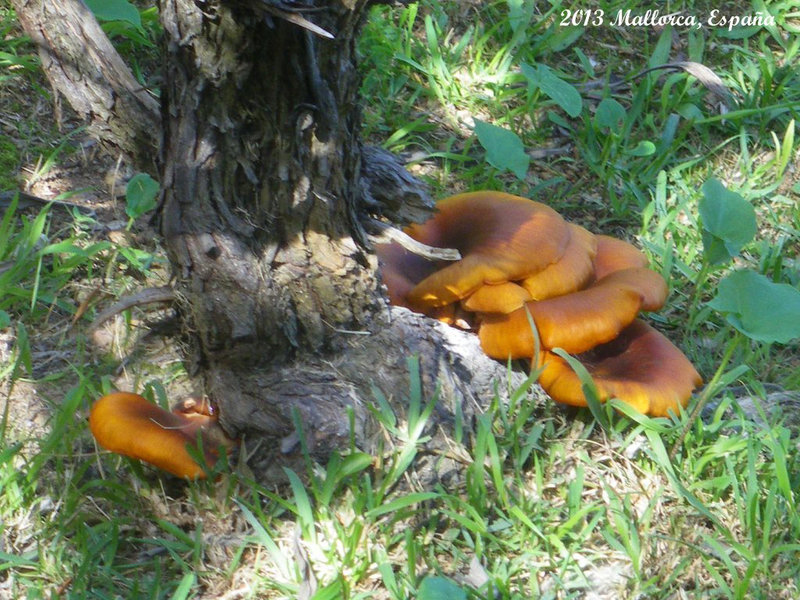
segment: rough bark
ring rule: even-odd
[[[110,42],[89,10],[82,2],[73,0],[54,2],[50,0],[11,0],[20,22],[38,48],[42,66],[52,85],[58,104],[58,93],[63,94],[76,112],[87,120],[90,133],[114,153],[122,153],[142,170],[155,175],[156,169],[155,158],[160,136],[159,103],[136,80]]]
[[[474,337],[401,309],[390,309],[382,296],[376,262],[361,227],[368,214],[380,213],[402,222],[420,218],[426,208],[427,195],[381,151],[361,151],[355,39],[369,2],[321,0],[301,15],[335,37],[328,39],[264,9],[270,2],[206,0],[160,0],[160,13],[165,32],[165,73],[161,104],[163,135],[159,156],[161,189],[160,228],[176,274],[176,288],[187,328],[189,372],[218,406],[221,422],[230,433],[284,439],[283,450],[290,451],[295,411],[315,452],[323,455],[349,441],[352,416],[356,443],[369,449],[376,430],[368,409],[374,385],[390,397],[397,412],[402,415],[408,386],[407,357],[419,355],[425,390],[443,386],[436,423],[448,423],[457,412],[467,420],[493,397],[492,380],[505,380],[505,367],[484,357]],[[81,90],[53,76],[53,83],[74,103],[80,103]],[[65,54],[50,49],[44,53],[63,61]],[[60,43],[63,38],[50,35],[42,43]],[[16,0],[23,11],[34,3]]]

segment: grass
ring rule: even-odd
[[[126,312],[100,353],[70,322],[92,317],[100,296],[114,296],[163,281],[163,257],[152,247],[125,250],[100,240],[86,217],[6,212],[0,224],[0,363],[5,403],[0,454],[0,598],[297,598],[395,598],[661,598],[794,598],[800,595],[797,424],[790,400],[800,387],[799,345],[755,342],[707,305],[731,270],[749,269],[796,287],[800,284],[800,186],[796,124],[800,111],[800,9],[790,2],[766,2],[778,24],[766,28],[700,31],[558,26],[564,4],[505,3],[427,2],[403,8],[377,8],[362,37],[366,137],[412,159],[414,172],[428,179],[436,197],[467,189],[502,189],[545,201],[590,229],[637,240],[672,286],[668,306],[652,320],[690,356],[707,381],[717,378],[702,418],[647,419],[615,403],[584,412],[543,405],[525,388],[510,391],[508,403],[494,399],[471,436],[456,426],[450,448],[435,455],[420,452],[435,394],[421,389],[413,360],[409,362],[408,417],[400,420],[377,390],[372,407],[386,444],[372,456],[350,446],[320,465],[309,458],[274,488],[252,481],[244,467],[224,470],[216,483],[178,483],[130,461],[96,451],[84,424],[89,402],[124,378],[130,387],[162,402],[188,379],[174,351],[138,336],[137,324],[148,316],[137,308]],[[716,177],[754,208],[758,233],[736,256],[714,265],[707,259],[699,210],[703,183]],[[33,51],[3,13],[2,82],[42,92]],[[472,133],[476,119],[513,133],[531,162],[519,175],[505,167],[515,156],[495,155]],[[681,69],[635,76],[649,66],[679,59],[701,63],[715,72],[730,92],[724,99]],[[568,116],[564,98],[545,85],[532,85],[524,67],[545,66],[582,93],[579,114]],[[706,15],[713,8],[700,0],[673,7],[685,14]],[[611,16],[619,7],[644,12],[645,2],[593,4]],[[64,137],[52,136],[43,160],[58,163]],[[747,14],[763,6],[733,2],[729,14]],[[136,55],[136,37],[128,36],[126,52]],[[441,483],[421,485],[433,473]],[[19,162],[26,155],[2,151]]]

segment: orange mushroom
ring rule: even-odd
[[[462,259],[437,270],[420,281],[406,296],[412,306],[427,307],[441,307],[465,298],[485,284],[497,284],[524,279],[544,269],[561,258],[569,242],[570,231],[562,217],[552,209],[540,203],[501,192],[474,192],[449,197],[437,203],[437,213],[425,223],[410,226],[406,231],[411,237],[426,245],[459,250]]]
[[[596,254],[594,258],[594,278],[598,280],[615,271],[631,268],[643,268],[648,266],[648,260],[642,252],[628,242],[604,235],[596,235]]]
[[[487,284],[480,287],[468,297],[461,301],[461,307],[467,311],[479,313],[488,313],[507,314],[523,306],[525,302],[531,300],[531,296],[524,287],[512,282],[507,282],[499,284]]]
[[[558,214],[541,204],[499,192],[477,192],[450,197],[438,203],[438,212],[427,222],[407,228],[407,235],[428,246],[458,249],[462,258],[458,262],[432,261],[415,255],[397,245],[377,249],[391,302],[451,323],[462,322],[479,326],[479,337],[484,352],[495,359],[530,358],[535,354],[533,326],[539,335],[543,363],[542,386],[559,401],[585,406],[581,385],[566,363],[548,350],[559,347],[584,359],[595,371],[603,400],[614,394],[649,414],[662,415],[684,403],[701,380],[689,361],[661,335],[635,320],[640,311],[658,310],[664,303],[668,289],[662,277],[648,268],[646,255],[627,242],[591,233],[576,225],[565,223]],[[631,368],[639,352],[646,368]],[[677,371],[673,381],[655,366]],[[629,369],[631,382],[619,373]]]
[[[532,357],[534,353],[534,341],[526,309],[533,318],[544,349],[560,347],[571,353],[580,353],[613,339],[635,319],[640,310],[656,310],[662,306],[667,294],[667,287],[662,277],[653,271],[645,268],[634,268],[613,272],[584,290],[545,300],[527,302],[525,306],[507,315],[486,315],[481,324],[479,332],[482,348],[487,355],[499,359]]]
[[[455,305],[450,305],[442,307],[432,307],[412,302],[408,297],[412,289],[421,281],[429,275],[448,263],[444,261],[431,260],[420,256],[411,252],[396,242],[385,244],[375,244],[375,251],[380,263],[382,280],[387,289],[390,303],[396,306],[402,306],[452,325],[458,318],[464,316],[457,313]]]
[[[570,231],[570,240],[564,253],[557,262],[551,264],[537,273],[522,279],[520,284],[530,295],[532,300],[541,300],[562,295],[576,291],[584,287],[595,275],[594,261],[597,251],[597,243],[596,236],[580,226],[568,223],[568,227]]]
[[[199,436],[207,466],[213,465],[217,458],[219,446],[230,447],[233,443],[222,431],[217,423],[217,419],[207,408],[193,400],[185,401],[172,412],[165,411],[136,393],[116,392],[102,397],[92,406],[89,418],[90,429],[97,442],[107,450],[147,462],[177,476],[189,479],[205,478],[203,468],[191,457],[186,446],[197,444]]]
[[[601,402],[616,397],[634,407],[640,412],[656,416],[668,416],[669,411],[678,412],[678,407],[685,407],[693,390],[703,382],[688,358],[664,336],[641,320],[636,320],[612,341],[598,346],[588,352],[576,356],[594,379]],[[587,406],[581,382],[577,375],[562,357],[544,350],[539,357],[539,365],[544,367],[539,378],[540,385],[557,402],[578,406]]]

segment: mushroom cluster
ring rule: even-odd
[[[137,394],[125,392],[116,392],[101,397],[91,408],[89,419],[90,429],[96,441],[107,450],[149,463],[182,478],[191,479],[205,479],[205,472],[188,451],[188,446],[199,446],[202,451],[206,465],[210,467],[217,461],[220,449],[229,450],[235,443],[224,434],[208,404],[194,398],[187,398],[174,407],[170,413]]]
[[[614,396],[652,416],[665,416],[685,404],[702,379],[687,358],[668,339],[636,317],[642,311],[655,311],[663,306],[668,292],[664,278],[647,267],[647,258],[631,244],[611,237],[596,235],[579,226],[565,221],[556,211],[543,204],[501,192],[483,191],[452,196],[437,203],[437,212],[427,222],[406,228],[408,236],[428,246],[458,249],[462,258],[455,262],[428,260],[394,242],[375,246],[390,302],[450,323],[476,330],[485,354],[497,359],[532,359],[534,368],[542,368],[538,383],[555,401],[585,407],[586,401],[579,377],[553,349],[560,348],[577,357],[593,378],[602,402]],[[538,355],[531,320],[541,341]]]

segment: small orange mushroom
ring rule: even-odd
[[[558,213],[546,205],[501,192],[473,192],[449,197],[437,203],[437,213],[425,223],[410,226],[406,231],[411,237],[426,245],[459,250],[462,260],[445,265],[423,279],[406,295],[412,306],[440,307],[464,299],[484,284],[498,284],[523,279],[540,271],[560,259],[569,243],[570,233],[566,223]]]
[[[503,360],[510,358],[531,358],[534,353],[533,335],[526,311],[532,316],[544,348],[560,347],[571,353],[580,353],[613,339],[635,319],[640,310],[656,310],[662,306],[667,294],[667,286],[660,275],[649,269],[635,268],[613,272],[584,290],[545,300],[527,302],[525,306],[507,315],[486,315],[482,322],[479,332],[482,347],[489,356]]]
[[[92,406],[89,418],[90,429],[98,444],[110,451],[144,461],[180,477],[191,479],[205,478],[205,473],[187,451],[187,445],[197,444],[200,437],[206,462],[210,467],[216,461],[219,446],[229,447],[234,443],[221,431],[215,415],[194,400],[184,402],[171,413],[150,402],[140,395],[126,392],[115,392],[102,397]]]
[[[685,407],[693,390],[702,383],[702,379],[691,363],[676,346],[660,333],[642,321],[636,320],[615,339],[575,357],[584,365],[596,384],[600,400],[605,401],[612,397],[616,397],[634,407],[640,412],[655,416],[668,416],[669,411],[677,412],[679,407]],[[539,366],[545,366],[539,378],[540,385],[557,402],[578,406],[587,406],[580,379],[565,360],[553,353],[545,351],[539,355]]]

